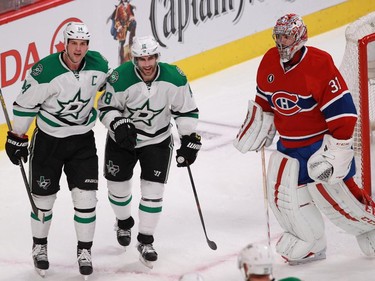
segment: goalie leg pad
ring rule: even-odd
[[[314,201],[321,210],[330,220],[334,224],[348,233],[356,236],[359,245],[364,254],[371,256],[375,255],[375,214],[374,209],[370,206],[363,204],[356,199],[344,182],[342,182],[332,185],[317,183],[312,183],[308,185],[309,190],[312,196]]]
[[[373,257],[375,256],[375,230],[374,230],[367,232],[360,235],[356,236],[357,241],[361,250],[365,255]]]
[[[308,184],[308,188],[312,196],[314,201],[319,208],[331,221],[333,223],[350,234],[356,235],[356,236],[370,231],[375,229],[375,220],[374,211],[372,207],[364,205],[356,199],[345,184],[344,181],[333,185],[318,183],[312,183]]]
[[[271,155],[268,168],[267,185],[268,200],[271,208],[276,218],[285,232],[279,241],[276,247],[277,252],[289,260],[296,260],[304,258],[312,253],[316,253],[322,251],[326,248],[326,241],[324,233],[324,224],[323,219],[319,211],[312,201],[306,185],[298,186],[298,181],[299,161],[277,151]]]

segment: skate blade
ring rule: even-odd
[[[83,275],[82,274],[83,280],[87,281],[89,279],[89,275]]]
[[[38,274],[39,275],[44,278],[46,274],[46,270],[42,269],[35,268],[35,270]]]
[[[326,259],[326,253],[324,252],[320,252],[322,253],[316,253],[315,255],[308,257],[304,259],[298,260],[290,260],[288,261],[289,265],[293,266],[298,265],[309,263],[314,261],[323,260],[321,259]]]
[[[141,263],[150,269],[153,269],[153,262],[145,260],[141,255],[140,255],[139,259]]]

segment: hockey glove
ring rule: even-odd
[[[177,166],[180,167],[186,167],[188,162],[189,165],[193,164],[202,145],[201,142],[201,136],[193,132],[190,136],[186,135],[182,136],[181,140],[181,144],[180,148],[176,151],[176,156]]]
[[[135,150],[134,149],[136,145],[136,140],[137,136],[136,129],[134,125],[129,118],[121,117],[117,117],[111,122],[110,127],[111,129],[114,133],[115,140],[118,145],[123,148],[131,150]]]
[[[21,160],[25,163],[27,162],[28,154],[28,136],[24,135],[21,137],[17,135],[10,131],[8,131],[7,141],[6,142],[5,146],[6,152],[9,158],[13,164],[18,165],[20,160]]]
[[[354,156],[354,152],[352,148],[353,140],[352,138],[348,140],[339,140],[334,138],[330,135],[325,134],[321,148],[314,153],[309,159],[307,163],[308,165],[308,173],[310,177],[315,181],[320,182],[331,184],[335,184],[343,180],[348,173],[351,167],[352,161]]]

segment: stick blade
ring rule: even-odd
[[[213,250],[217,250],[217,246],[215,242],[210,240],[207,240],[208,246]]]

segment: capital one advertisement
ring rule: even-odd
[[[113,68],[130,59],[130,49],[134,36],[153,35],[160,44],[161,60],[170,63],[190,57],[269,28],[273,26],[277,18],[286,13],[296,13],[303,16],[343,2],[345,0],[146,0],[77,0],[0,26],[0,32],[2,39],[0,46],[0,84],[11,118],[12,118],[11,106],[20,89],[29,69],[40,59],[50,54],[64,50],[63,31],[67,23],[71,21],[84,22],[89,28],[92,38],[90,42],[90,49],[101,52],[108,60]],[[5,123],[4,115],[0,113],[0,124]],[[252,46],[243,46],[247,48]]]

